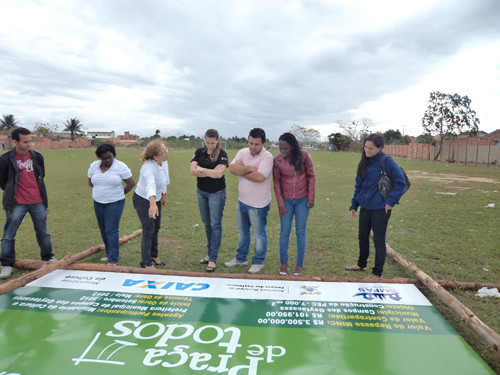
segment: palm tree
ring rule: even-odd
[[[4,130],[7,132],[11,130],[12,129],[17,127],[17,121],[14,116],[15,115],[9,114],[11,115],[3,115],[3,119],[0,120],[0,130]]]
[[[83,130],[81,129],[83,125],[84,124],[81,124],[79,120],[75,118],[71,118],[73,119],[68,120],[63,124],[67,126],[63,129],[63,131],[71,132],[71,140],[74,141],[75,136],[81,136],[85,134]]]

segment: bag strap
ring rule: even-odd
[[[381,172],[384,176],[388,176],[387,175],[385,168],[385,159],[390,156],[386,154],[383,154],[380,159]]]

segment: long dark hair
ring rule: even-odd
[[[363,140],[362,156],[360,161],[358,165],[357,174],[362,174],[366,173],[370,164],[370,160],[371,159],[366,156],[364,148],[367,141],[369,141],[373,142],[376,147],[379,148],[383,148],[384,146],[384,142],[383,137],[379,134],[374,133],[369,135]]]
[[[215,138],[217,141],[217,145],[213,152],[211,153],[210,157],[211,161],[216,161],[218,160],[221,148],[220,140],[218,131],[214,129],[208,129],[205,134],[205,138]],[[207,147],[205,147],[205,152],[207,149]]]
[[[303,156],[300,147],[296,138],[292,133],[286,132],[287,133],[283,133],[279,138],[279,141],[283,141],[289,144],[291,148],[292,164],[294,165],[295,171],[299,171],[302,169],[303,163]]]

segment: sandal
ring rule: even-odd
[[[200,260],[200,264],[203,264],[204,265],[209,263],[209,259],[203,258],[205,259]]]
[[[360,267],[356,264],[352,266],[347,266],[346,265],[345,270],[350,271],[366,271],[367,268],[366,267],[362,268]]]
[[[207,266],[206,269],[207,272],[214,272],[216,268],[216,263],[214,262],[209,262],[214,264],[213,268],[212,266]],[[208,261],[207,263],[209,263]]]
[[[155,258],[159,260],[158,261],[156,261],[153,257],[152,262],[155,264],[153,265],[164,266],[167,264],[165,262],[161,261],[160,262],[159,258]]]
[[[301,266],[297,265],[294,273],[294,276],[302,276],[303,274],[303,266]]]

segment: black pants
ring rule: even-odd
[[[158,234],[161,224],[161,201],[156,202],[159,214],[157,218],[153,219],[149,217],[149,211],[150,203],[148,199],[145,199],[134,193],[133,200],[133,204],[136,211],[141,222],[142,226],[141,251],[142,259],[141,266],[152,266],[152,258],[158,258]]]
[[[377,210],[368,210],[361,207],[359,218],[359,231],[358,235],[360,252],[357,265],[362,268],[366,268],[370,250],[370,231],[373,231],[373,237],[375,249],[375,265],[372,269],[372,273],[378,276],[382,275],[386,257],[386,248],[385,239],[388,222],[392,211],[387,212],[386,214],[385,209]]]

